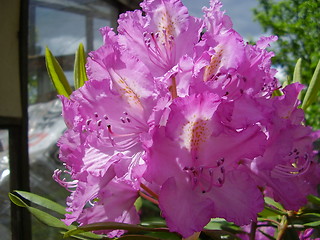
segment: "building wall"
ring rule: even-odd
[[[1,32],[0,43],[1,54],[0,61],[0,117],[21,117],[22,113],[21,108],[20,87],[19,80],[20,82],[19,69],[19,39],[18,41],[19,28],[20,0],[12,0],[10,1],[1,1],[0,14],[0,34]]]

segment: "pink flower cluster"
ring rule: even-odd
[[[203,19],[192,17],[180,0],[146,0],[140,4],[142,9],[120,15],[117,34],[109,27],[101,28],[104,44],[98,49],[90,53],[87,63],[87,74],[89,79],[84,86],[74,91],[70,98],[60,97],[63,104],[63,116],[68,128],[59,141],[60,158],[65,164],[70,181],[61,178],[61,170],[56,170],[54,179],[71,192],[67,200],[67,211],[65,223],[70,224],[75,221],[85,224],[110,221],[139,224],[139,215],[134,204],[139,196],[145,197],[158,205],[169,229],[186,237],[202,230],[211,218],[219,217],[243,226],[255,220],[264,206],[264,195],[270,196],[289,209],[296,210],[306,203],[306,195],[315,193],[319,178],[319,167],[315,160],[312,144],[320,134],[303,125],[304,113],[299,107],[297,97],[303,86],[297,83],[284,87],[282,96],[273,96],[274,91],[281,88],[270,62],[273,53],[266,50],[270,43],[276,40],[275,36],[262,38],[254,45],[250,45],[233,29],[231,19],[220,10],[222,3],[217,0],[211,0],[209,8],[203,8],[204,15]],[[123,231],[110,231],[108,237],[120,236]]]

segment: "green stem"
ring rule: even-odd
[[[249,238],[251,240],[255,240],[256,231],[257,227],[257,223],[256,222],[252,222],[250,231]]]
[[[281,240],[283,237],[288,227],[288,220],[286,215],[283,215],[282,218],[281,222],[278,228],[278,235],[276,239],[277,240]]]

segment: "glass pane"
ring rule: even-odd
[[[8,198],[8,192],[10,192],[9,183],[10,185],[9,176],[10,171],[9,168],[9,163],[8,134],[8,130],[0,130],[0,207],[0,227],[1,239],[6,240],[7,240],[11,239],[10,212],[10,202]]]
[[[99,29],[105,26],[109,26],[111,25],[111,21],[110,20],[95,18],[93,23],[94,29],[93,28],[94,34],[94,49],[95,49],[99,48],[102,44],[103,42]]]
[[[44,55],[45,51],[45,46],[49,47],[55,56],[74,54],[75,51],[80,43],[86,45],[85,28],[85,16],[78,14],[61,10],[57,10],[48,8],[40,7],[36,7],[36,28],[37,44],[38,50],[37,54]]]
[[[58,168],[62,169],[62,164],[58,158],[58,153],[57,142],[59,138],[65,130],[65,124],[61,116],[61,104],[53,87],[47,73],[44,59],[45,47],[48,46],[64,70],[69,83],[73,86],[73,72],[74,54],[80,43],[84,44],[86,50],[90,52],[94,48],[98,48],[102,43],[102,38],[98,30],[102,27],[107,25],[115,27],[118,13],[117,9],[103,1],[93,0],[72,1],[68,0],[57,0],[53,1],[45,0],[30,0],[29,41],[29,106],[28,110],[29,114],[29,138],[30,172],[31,192],[38,194],[65,205],[66,198],[69,194],[65,189],[57,184],[52,178],[54,170]],[[47,227],[33,218],[32,221],[33,239],[38,240],[39,239],[53,240],[62,238],[61,233],[56,229]]]

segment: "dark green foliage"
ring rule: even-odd
[[[278,65],[284,68],[288,76],[291,78],[293,73],[295,64],[300,57],[302,60],[301,69],[302,83],[307,85],[312,77],[312,75],[320,58],[320,0],[314,0],[258,0],[259,6],[253,10],[256,19],[260,24],[264,31],[278,36],[279,38],[273,50],[276,55],[273,59],[273,64]],[[320,128],[319,115],[320,96],[318,92],[317,101],[307,110],[307,124],[309,124],[316,128]]]

